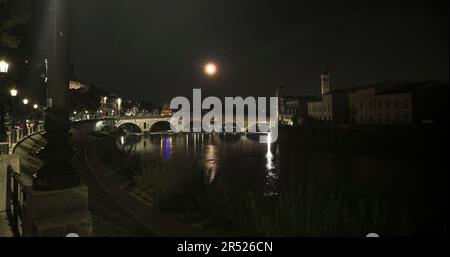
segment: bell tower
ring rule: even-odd
[[[330,92],[330,76],[328,72],[326,67],[324,67],[323,71],[322,71],[320,76],[321,80],[321,94],[323,95],[329,92]]]

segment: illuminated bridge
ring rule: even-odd
[[[172,116],[159,116],[153,115],[151,116],[143,116],[123,117],[119,117],[111,119],[99,120],[96,124],[94,129],[98,131],[105,127],[112,127],[117,130],[122,130],[139,133],[143,133],[147,132],[151,133],[162,132],[166,132],[171,130],[170,125],[171,119],[172,121]],[[244,125],[242,128],[236,123],[236,119],[232,122],[225,123],[225,120],[222,120],[223,128],[228,127],[232,127],[234,132],[243,133],[248,132],[249,128],[256,127],[258,124],[267,126],[270,122],[269,121],[250,124],[246,116],[244,119]],[[194,120],[190,122],[190,126],[182,130],[182,132],[188,132],[193,131],[193,126],[201,126],[201,120]]]

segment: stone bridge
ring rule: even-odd
[[[102,127],[114,127],[116,130],[126,125],[131,126],[137,128],[141,132],[153,132],[153,128],[155,128],[157,124],[161,125],[169,130],[172,117],[170,116],[135,116],[131,117],[120,117],[109,119],[99,120],[94,124],[95,128],[90,128],[97,131],[102,130]],[[230,123],[225,123],[225,120],[222,121],[223,126],[233,126],[235,132],[247,132],[249,129],[249,127],[256,126],[257,122],[253,124],[248,124],[248,120],[245,116],[243,127],[241,128],[237,125],[235,121]],[[193,126],[202,126],[197,124],[201,124],[201,121],[191,121],[190,127],[192,131]],[[268,125],[269,121],[257,123]],[[186,128],[186,132],[189,130]]]
[[[167,126],[170,126],[171,116],[147,116],[145,117],[125,117],[117,118],[115,122],[115,129],[119,128],[124,125],[129,124],[136,126],[140,129],[141,132],[152,132],[152,128],[153,128],[155,124],[163,124]]]

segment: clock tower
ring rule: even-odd
[[[320,76],[321,80],[321,94],[323,95],[329,92],[330,92],[330,76],[328,72],[326,67],[324,67],[323,71],[322,71]]]

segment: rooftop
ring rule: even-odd
[[[405,92],[409,92],[421,87],[426,86],[441,86],[448,85],[440,81],[431,81],[413,82],[402,80],[389,80],[371,84],[369,84],[350,88],[340,89],[336,89],[329,92],[325,94],[339,93],[348,92],[354,92],[358,90],[367,89],[373,88],[376,89],[376,94],[391,94]]]
[[[422,87],[429,86],[445,86],[446,84],[442,82],[438,81],[424,81],[422,82],[410,82],[401,84],[393,85],[389,87],[380,88],[377,90],[377,94],[392,94],[406,92],[410,92]]]

